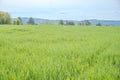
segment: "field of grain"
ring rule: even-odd
[[[107,27],[85,26],[70,26],[50,25],[32,25],[34,26],[26,25],[17,26],[11,25],[1,25],[0,28],[0,80],[120,80],[120,27]]]

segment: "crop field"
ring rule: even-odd
[[[107,27],[103,26],[99,27],[95,26],[73,26],[51,25],[17,25],[1,25],[0,28],[0,80],[120,80],[120,27]]]

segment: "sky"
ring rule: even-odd
[[[70,20],[80,20],[91,19],[108,20],[120,20],[120,0],[0,0],[0,11],[4,11],[8,12],[15,18],[20,16],[21,17],[32,17],[39,18],[59,20],[59,19]]]

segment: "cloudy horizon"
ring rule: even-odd
[[[11,0],[13,1],[7,0],[1,0],[0,3],[0,11],[5,11],[11,13],[12,17],[20,17],[18,16],[25,17],[33,17],[37,18],[52,19],[58,19],[73,20],[77,20],[92,19],[109,20],[120,20],[120,5],[119,0],[105,0],[107,1],[101,0],[102,1],[94,0],[46,0],[42,1],[38,0],[24,0],[26,1],[18,0]]]

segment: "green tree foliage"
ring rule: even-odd
[[[28,24],[33,25],[35,24],[34,19],[31,17],[30,16],[28,23]]]
[[[91,25],[90,21],[88,20],[84,20],[80,22],[79,25]]]
[[[21,23],[20,19],[18,18],[16,19],[15,19],[13,23],[15,24],[13,25],[20,25]]]
[[[22,22],[22,18],[20,17],[17,18],[20,20],[20,24],[22,25],[23,23]]]
[[[95,25],[97,26],[103,26],[99,23],[97,24]]]
[[[64,25],[64,21],[62,20],[60,20],[59,23],[60,25]]]
[[[76,24],[72,21],[66,21],[66,25],[74,25]]]
[[[7,12],[0,11],[0,24],[11,24],[12,18],[11,20],[11,15]]]

